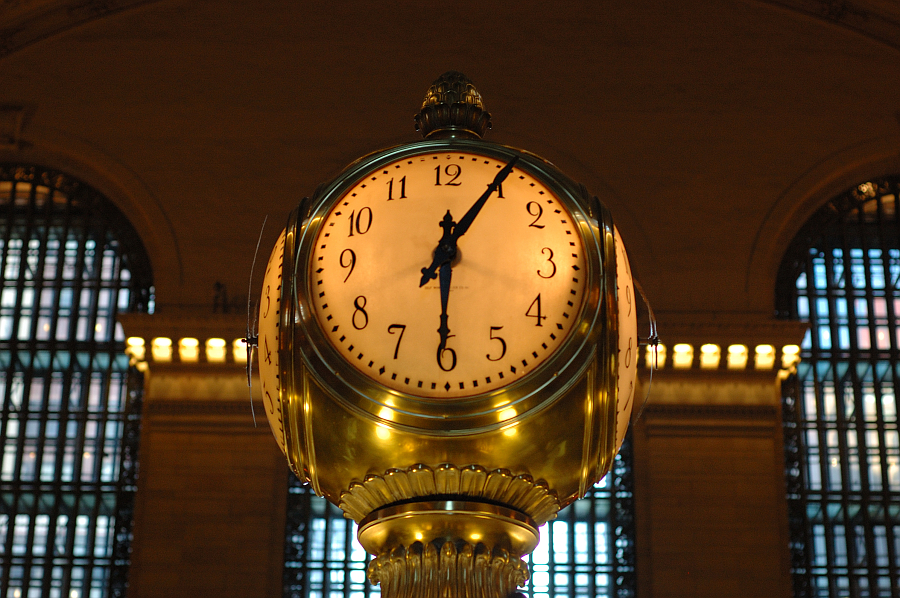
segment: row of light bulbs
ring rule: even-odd
[[[144,338],[138,337],[128,337],[126,341],[126,352],[132,359],[139,369],[146,369],[148,356],[156,363],[168,363],[173,361],[176,355],[180,363],[197,363],[201,361],[201,343],[197,338],[189,337],[178,339],[177,343],[168,337],[157,337],[152,339],[148,346]],[[203,344],[203,358],[206,363],[226,363],[228,359],[228,352],[232,353],[232,362],[245,365],[247,358],[247,348],[244,339],[235,339],[230,343],[222,338],[208,338]]]
[[[727,347],[722,365],[722,348],[716,344],[708,343],[700,346],[698,359],[699,369],[720,369],[721,365],[730,370],[743,370],[747,369],[770,370],[774,368],[779,354],[775,347],[769,344],[756,345],[752,352],[746,344],[732,344]],[[126,351],[138,365],[142,364],[146,367],[148,356],[156,363],[170,363],[176,356],[181,363],[197,363],[201,361],[201,343],[197,338],[189,337],[178,339],[177,343],[168,337],[157,337],[150,340],[149,347],[143,337],[128,337]],[[681,343],[672,346],[671,357],[666,345],[647,346],[644,358],[646,367],[665,368],[670,356],[672,369],[691,369],[695,362],[695,348],[692,344]],[[247,357],[246,345],[243,339],[236,339],[228,343],[224,338],[208,338],[203,344],[203,357],[206,363],[227,363],[229,351],[234,363],[245,364]],[[800,361],[800,347],[796,345],[784,345],[780,352],[781,369],[789,369]]]
[[[718,344],[707,343],[700,346],[697,361],[700,369],[716,370],[724,366],[727,370],[744,370],[748,369],[771,370],[775,367],[779,354],[772,344],[758,344],[752,350],[745,344],[730,344],[726,349],[723,362],[723,352]],[[690,369],[695,367],[695,349],[693,345],[685,343],[673,345],[671,352],[671,367],[675,369]],[[666,345],[660,344],[656,346],[648,345],[644,357],[645,365],[649,368],[663,369],[669,357]],[[790,369],[800,361],[800,349],[798,345],[791,344],[782,346],[780,353],[780,369]]]

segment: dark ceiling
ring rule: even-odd
[[[154,261],[159,309],[208,309],[217,280],[238,296],[245,291],[260,224],[268,214],[265,254],[295,203],[358,156],[381,147],[417,140],[412,120],[431,81],[449,68],[465,72],[480,89],[495,126],[486,139],[530,150],[550,160],[601,197],[612,210],[641,279],[662,319],[771,319],[776,269],[788,243],[807,217],[833,194],[873,176],[900,172],[900,9],[894,2],[707,0],[663,3],[651,1],[425,3],[420,1],[315,3],[272,1],[57,2],[33,0],[0,4],[0,159],[39,163],[65,170],[104,191],[135,223]]]

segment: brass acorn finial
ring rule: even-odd
[[[452,137],[481,138],[487,130],[491,128],[490,115],[484,108],[482,97],[468,77],[458,71],[448,71],[435,80],[427,92],[420,112],[415,116],[416,130],[420,131],[425,138]]]

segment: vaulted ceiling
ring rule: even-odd
[[[390,3],[178,0],[82,2],[42,0],[0,1],[0,160],[38,163],[63,169],[104,191],[134,222],[155,264],[159,309],[209,308],[215,282],[223,282],[234,296],[244,294],[260,227],[265,216],[264,255],[296,202],[360,155],[382,147],[417,140],[412,119],[430,82],[445,70],[462,70],[478,85],[495,125],[487,140],[524,148],[547,158],[598,195],[612,210],[644,286],[662,320],[768,321],[772,315],[775,274],[785,248],[806,218],[829,197],[868,178],[900,171],[900,5],[892,1],[738,0],[559,2],[488,1],[472,4],[395,1]]]

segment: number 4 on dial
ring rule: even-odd
[[[535,326],[542,327],[542,320],[546,320],[547,316],[542,315],[541,300],[541,296],[539,293],[531,304],[525,314],[528,317],[532,317],[536,319]]]

